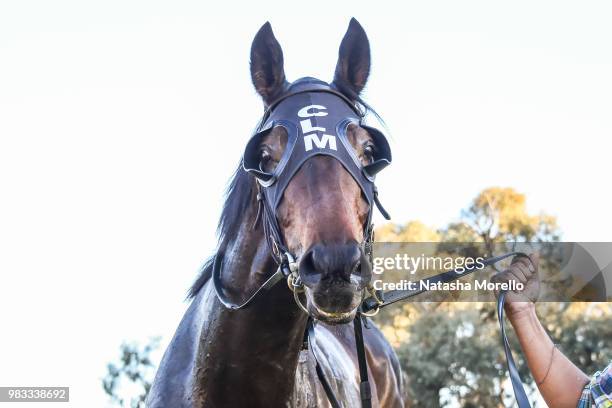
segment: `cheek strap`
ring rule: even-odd
[[[373,185],[373,200],[377,208],[381,214],[386,220],[390,220],[392,218],[391,217],[384,207],[382,205],[379,199],[378,194],[378,190],[376,186],[377,185]]]

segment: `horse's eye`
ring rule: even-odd
[[[375,146],[371,143],[369,143],[365,145],[363,149],[364,155],[368,162],[372,162],[373,160],[374,155],[375,151]]]
[[[264,148],[262,148],[260,154],[260,170],[264,171],[268,171],[268,166],[272,158],[270,152]]]

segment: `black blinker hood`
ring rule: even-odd
[[[264,190],[264,196],[270,209],[274,214],[282,198],[284,191],[292,178],[306,160],[317,155],[327,155],[336,158],[352,176],[359,185],[371,208],[375,202],[386,219],[390,218],[378,201],[374,180],[377,173],[391,163],[391,151],[388,143],[382,132],[363,124],[363,113],[344,95],[325,82],[312,78],[303,78],[293,83],[286,94],[271,104],[265,113],[257,133],[251,138],[246,147],[243,158],[244,170],[254,175]],[[262,170],[260,166],[260,145],[266,135],[276,126],[282,126],[286,131],[288,136],[287,145],[280,161],[274,170],[269,173]],[[347,128],[353,122],[368,131],[374,142],[375,150],[372,163],[363,166],[347,137]]]

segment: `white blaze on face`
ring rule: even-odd
[[[319,149],[324,149],[327,147],[332,150],[337,150],[336,137],[332,135],[322,134],[319,137],[316,132],[326,132],[325,128],[318,126],[312,126],[311,117],[316,117],[327,116],[326,107],[321,105],[309,105],[300,109],[297,114],[300,118],[308,118],[300,121],[300,125],[304,136],[304,141],[305,151],[311,151],[315,146]]]

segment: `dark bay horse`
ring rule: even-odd
[[[308,317],[294,301],[294,295],[282,281],[253,301],[248,308],[237,310],[228,309],[216,294],[212,276],[215,262],[210,260],[189,292],[192,300],[163,358],[147,400],[148,407],[326,407],[331,405],[316,375],[313,353],[302,349]],[[362,299],[363,291],[371,277],[364,262],[363,236],[370,223],[371,207],[356,179],[339,160],[327,155],[316,155],[305,160],[292,176],[282,194],[275,215],[282,239],[299,264],[299,274],[305,285],[306,309],[316,321],[314,342],[311,346],[332,389],[343,407],[360,407],[359,375],[353,328],[350,324]],[[242,162],[231,182],[219,224],[219,240],[217,258],[222,295],[236,302],[244,301],[267,280],[277,267],[259,215],[260,187],[256,178],[245,170]],[[253,84],[267,108],[293,91],[304,79],[291,84],[285,79],[282,49],[273,34],[270,24],[266,23],[257,34],[251,47],[251,72]],[[373,407],[403,407],[400,366],[392,348],[377,328],[370,321],[364,330]],[[353,18],[341,44],[333,82],[328,85],[340,99],[365,106],[359,95],[366,83],[370,68],[370,51],[367,36],[359,23]],[[280,163],[289,142],[286,128],[279,126],[268,131],[258,144],[256,153],[260,171],[273,171]],[[357,123],[349,123],[345,132],[356,160],[365,166],[378,146],[371,132]]]

